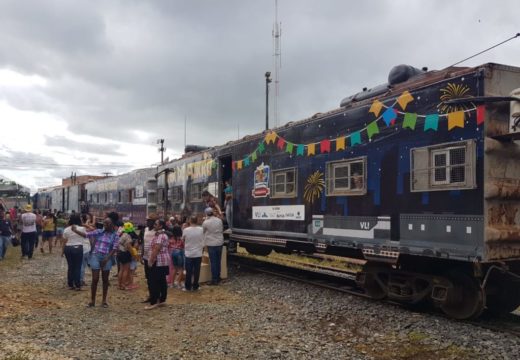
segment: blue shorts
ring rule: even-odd
[[[90,261],[89,262],[91,269],[92,270],[100,270],[101,266],[101,261],[108,256],[106,254],[92,253],[90,257]],[[103,271],[110,271],[112,266],[112,258],[110,257],[105,265],[103,269]]]
[[[137,266],[137,261],[133,260],[130,263],[130,268],[131,270],[135,270]]]
[[[43,231],[42,238],[43,242],[44,241],[48,240],[55,236],[55,232],[53,231]]]
[[[61,227],[57,227],[56,229],[56,233],[58,237],[59,236],[63,235],[64,230],[65,229]]]
[[[183,249],[175,249],[171,254],[173,265],[174,267],[183,268],[184,266],[184,257],[185,257]]]

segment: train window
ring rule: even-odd
[[[171,188],[168,190],[172,193],[170,195],[172,203],[182,203],[183,198],[182,187],[183,186],[175,186]]]
[[[443,144],[425,147],[411,149],[411,191],[428,191],[462,189],[471,189],[476,187],[476,173],[475,169],[476,157],[476,146],[473,140]]]
[[[122,203],[122,191],[118,191],[118,203]]]
[[[295,168],[291,168],[289,169],[273,170],[271,184],[271,188],[272,198],[283,198],[294,197],[296,196],[297,182],[297,174]]]
[[[96,203],[100,203],[100,199],[99,194],[100,193],[96,194]]]
[[[106,192],[104,194],[104,203],[107,203],[108,201],[108,196]]]
[[[194,202],[202,201],[202,188],[203,184],[202,183],[198,183],[196,184],[192,184],[191,187],[191,201]]]
[[[327,196],[352,195],[362,195],[366,194],[366,157],[329,162],[327,164]]]

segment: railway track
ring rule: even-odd
[[[267,258],[265,260],[245,254],[235,253],[229,255],[231,261],[241,266],[252,270],[282,278],[336,291],[361,297],[371,299],[363,290],[356,285],[355,281],[356,271],[352,271],[334,268],[330,266],[308,263],[304,261],[283,258],[283,263]],[[485,312],[478,320],[463,320],[462,322],[484,329],[512,335],[520,338],[520,310],[501,318],[493,318]],[[319,254],[301,254],[297,257],[304,258],[310,258],[328,260]],[[430,312],[432,315],[441,317],[453,321],[453,320],[439,312],[432,309]],[[393,301],[385,301],[387,304],[402,307],[407,306]]]

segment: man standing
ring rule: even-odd
[[[147,218],[146,223],[147,225],[143,232],[141,232],[143,235],[143,239],[141,257],[142,264],[144,265],[145,274],[146,282],[147,280],[148,295],[146,299],[141,302],[143,303],[150,302],[152,294],[151,283],[151,277],[150,267],[148,263],[148,256],[150,251],[151,245],[156,233],[155,226],[155,221],[157,220],[157,216],[152,212]]]
[[[210,263],[212,278],[210,285],[217,285],[221,280],[220,275],[221,267],[222,247],[224,242],[223,233],[223,223],[221,219],[215,216],[211,207],[205,208],[206,219],[202,225],[204,236],[204,244],[207,246]]]
[[[22,259],[26,256],[30,259],[32,259],[37,234],[36,223],[36,215],[32,211],[32,205],[28,204],[24,207],[24,212],[21,217],[22,229],[21,237]]]
[[[5,212],[3,208],[0,208],[0,260],[3,260],[5,258],[5,254],[10,241],[11,234],[11,225],[9,221],[5,219]]]

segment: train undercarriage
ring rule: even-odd
[[[501,316],[509,313],[520,307],[520,278],[517,263],[483,264],[447,260],[443,261],[421,257],[403,256],[396,264],[368,260],[356,277],[356,284],[364,290],[366,295],[376,300],[390,300],[416,308],[433,306],[438,308],[449,317],[461,320],[478,318],[484,310],[496,316]],[[262,256],[268,256],[272,250],[283,253],[292,253],[291,249],[251,243],[240,243],[251,254]]]

